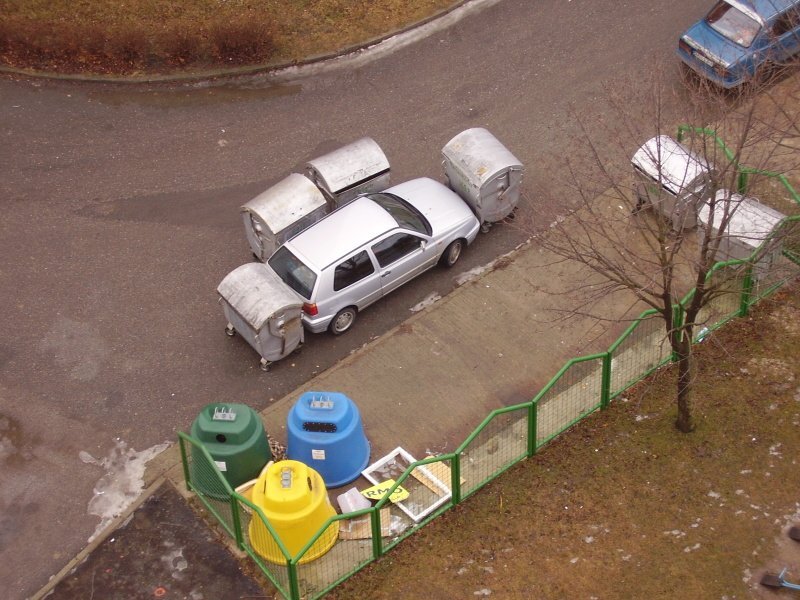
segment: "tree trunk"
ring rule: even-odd
[[[691,332],[681,331],[674,347],[676,355],[678,370],[677,405],[678,412],[675,427],[684,434],[693,431],[695,427],[692,416],[692,396],[694,376],[694,364],[691,341]]]

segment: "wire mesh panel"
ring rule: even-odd
[[[381,508],[382,543],[384,552],[389,550],[395,546],[422,526],[428,519],[416,523],[398,504],[389,502]],[[405,481],[400,484],[405,488]]]
[[[636,382],[640,380],[656,368],[669,360],[671,356],[671,349],[666,334],[664,321],[660,314],[652,311],[647,311],[641,315],[633,327],[629,328],[611,348],[611,370],[610,397],[614,397]]]
[[[232,490],[214,462],[205,450],[200,442],[184,434],[179,434],[182,458],[185,462],[185,471],[188,475],[187,487],[196,493],[201,502],[218,521],[223,528],[232,538],[236,539],[236,530],[237,524],[234,518],[230,495]]]
[[[260,520],[262,525],[266,520],[255,508],[252,504],[245,502],[237,495],[240,511],[240,516],[243,534],[243,545],[245,550],[262,572],[285,598],[290,598],[290,588],[288,564],[279,564],[267,560],[262,556],[264,548],[271,548],[276,545],[275,538],[269,528],[265,526],[251,526],[254,518]]]
[[[701,340],[708,330],[713,330],[739,314],[741,306],[745,268],[741,265],[722,267],[712,271],[707,282],[716,289],[711,300],[699,311],[694,328],[695,341]]]
[[[373,559],[372,533],[369,512],[353,519],[346,519],[341,515],[325,526],[318,539],[331,535],[337,536],[337,542],[320,557],[297,565],[299,590],[302,598],[315,598],[320,597],[337,583],[353,574]],[[302,557],[298,560],[303,561]]]
[[[536,443],[538,447],[554,437],[588,414],[600,407],[602,391],[602,357],[585,360],[578,359],[570,362],[538,398]]]
[[[800,265],[792,260],[788,256],[782,255],[772,259],[769,270],[763,272],[762,276],[754,280],[752,291],[749,301],[751,305],[764,297],[770,294],[787,281],[796,278],[800,273]]]
[[[460,449],[460,468],[462,497],[465,497],[527,455],[528,421],[529,410],[527,405],[510,410],[499,410],[492,413]]]

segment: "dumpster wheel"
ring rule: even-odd
[[[268,372],[270,369],[271,362],[266,360],[267,359],[262,358],[260,362],[260,369],[265,372]]]

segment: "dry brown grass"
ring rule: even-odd
[[[0,0],[0,63],[17,67],[76,73],[160,73],[177,70],[199,70],[222,66],[299,61],[309,56],[333,52],[369,40],[427,17],[455,4],[457,0],[379,0],[364,3],[347,0],[195,0],[187,3],[167,0]]]
[[[800,327],[800,289],[767,300],[749,317],[718,330],[697,349],[701,375],[697,385],[698,430],[688,436],[675,431],[673,400],[674,375],[664,370],[614,402],[609,410],[586,419],[530,460],[525,461],[399,545],[379,561],[332,592],[332,598],[474,598],[554,598],[776,598],[756,583],[763,569],[789,567],[791,580],[800,580],[800,543],[789,540],[784,532],[788,524],[800,522],[800,468]]]

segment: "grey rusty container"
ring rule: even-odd
[[[637,209],[647,205],[653,205],[669,221],[674,232],[694,228],[697,224],[697,213],[710,194],[710,182],[713,176],[713,166],[678,142],[666,135],[661,135],[650,139],[636,151],[632,159],[636,180],[635,184]]]
[[[350,201],[360,194],[385,190],[390,184],[390,166],[387,158],[378,144],[370,138],[365,137],[306,163],[306,176],[315,183],[333,206],[338,207]]]
[[[256,262],[243,265],[235,269],[224,278],[217,289],[227,322],[226,332],[231,335],[237,332],[261,355],[261,368],[267,370],[270,363],[284,358],[296,349],[304,341],[304,331],[301,321],[302,301],[268,266]]]
[[[753,274],[758,280],[764,278],[783,251],[782,237],[771,235],[786,216],[754,199],[726,190],[720,190],[716,193],[713,209],[708,204],[701,207],[698,217],[701,227],[699,240],[702,244],[708,232],[715,237],[720,237],[717,261],[723,261],[735,259],[747,259],[756,252]],[[727,210],[728,220],[724,232],[720,234],[720,226]],[[713,223],[708,226],[713,217]]]
[[[254,255],[260,260],[265,261],[284,242],[318,220],[329,212],[329,206],[319,189],[308,179],[302,175],[293,173],[269,188],[245,204],[241,207],[247,239]]]
[[[523,165],[494,135],[484,128],[473,128],[461,132],[449,141],[442,149],[443,163],[448,186],[468,203],[486,230],[489,225],[511,216],[519,201],[523,174]]]

